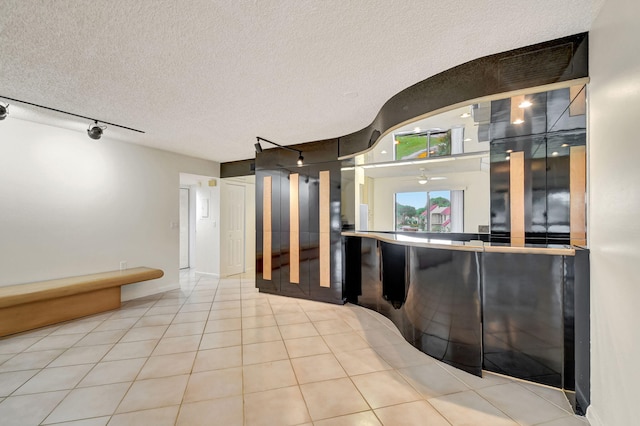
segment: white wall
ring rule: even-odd
[[[129,267],[144,266],[160,268],[166,275],[158,280],[126,286],[123,290],[123,300],[178,287],[179,247],[179,171],[218,176],[220,164],[111,140],[107,131],[100,141],[91,140],[84,133],[18,120],[10,116],[0,123],[0,286],[120,269],[119,262],[126,261]]]
[[[464,190],[464,232],[478,233],[478,225],[488,225],[490,210],[489,177],[487,172],[466,172],[452,175],[446,180],[429,182],[421,186],[416,179],[408,179],[407,177],[379,178],[373,179],[375,196],[373,204],[374,213],[372,230],[381,231],[389,231],[394,230],[394,194],[400,192],[418,192],[444,190]]]
[[[592,425],[625,426],[639,423],[637,409],[640,398],[640,367],[640,280],[638,276],[640,261],[640,190],[637,186],[640,182],[640,142],[637,135],[637,123],[640,116],[640,38],[638,34],[638,19],[640,15],[640,3],[636,0],[607,0],[604,5],[590,33],[589,140],[589,244],[591,251],[591,392],[592,403],[587,415]]]
[[[208,180],[204,180],[199,186],[193,186],[196,199],[196,207],[195,211],[196,219],[195,260],[194,268],[196,273],[207,274],[220,277],[220,187],[218,184],[214,187],[208,186]]]

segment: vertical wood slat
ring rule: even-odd
[[[517,121],[524,121],[524,109],[519,106],[525,99],[525,95],[518,95],[511,97],[510,118],[510,123],[514,124],[513,123]]]
[[[524,152],[512,152],[510,155],[510,226],[511,244],[515,246],[524,246],[525,236],[525,196],[524,173]]]
[[[320,267],[320,287],[331,287],[330,278],[330,171],[320,171],[319,176],[319,223],[320,251],[319,255]]]
[[[299,174],[295,173],[290,175],[290,196],[289,201],[290,223],[290,254],[289,258],[290,272],[290,282],[298,284],[300,283],[300,258],[299,235]]]
[[[586,183],[586,146],[574,146],[570,148],[570,242],[574,245],[586,245],[586,207],[585,203]]]
[[[263,279],[268,280],[272,280],[272,197],[272,176],[265,176],[263,179],[263,257]]]
[[[573,100],[569,107],[569,115],[571,116],[586,115],[586,89],[584,85],[580,85],[576,86],[570,86],[570,101]]]

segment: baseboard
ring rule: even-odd
[[[216,278],[220,278],[220,274],[216,273],[211,273],[205,272],[195,271],[195,275],[198,276],[204,276]]]
[[[605,425],[600,418],[593,406],[594,405],[590,405],[587,409],[586,413],[586,417],[589,422],[591,426],[605,426]]]

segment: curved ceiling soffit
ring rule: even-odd
[[[480,58],[444,71],[420,82],[400,92],[386,102],[370,125],[358,131],[339,138],[339,159],[346,159],[369,150],[389,131],[414,120],[440,110],[458,106],[473,100],[510,92],[588,77],[588,33],[582,33]]]

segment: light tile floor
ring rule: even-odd
[[[252,275],[216,279],[184,271],[181,275],[181,289],[129,301],[121,309],[6,338],[0,340],[0,422],[3,426],[48,424],[89,425],[347,425],[515,425],[586,426],[588,421],[573,414],[561,391],[486,373],[484,378],[475,377],[430,358],[407,343],[389,320],[372,311],[353,305],[340,306],[257,293]]]

